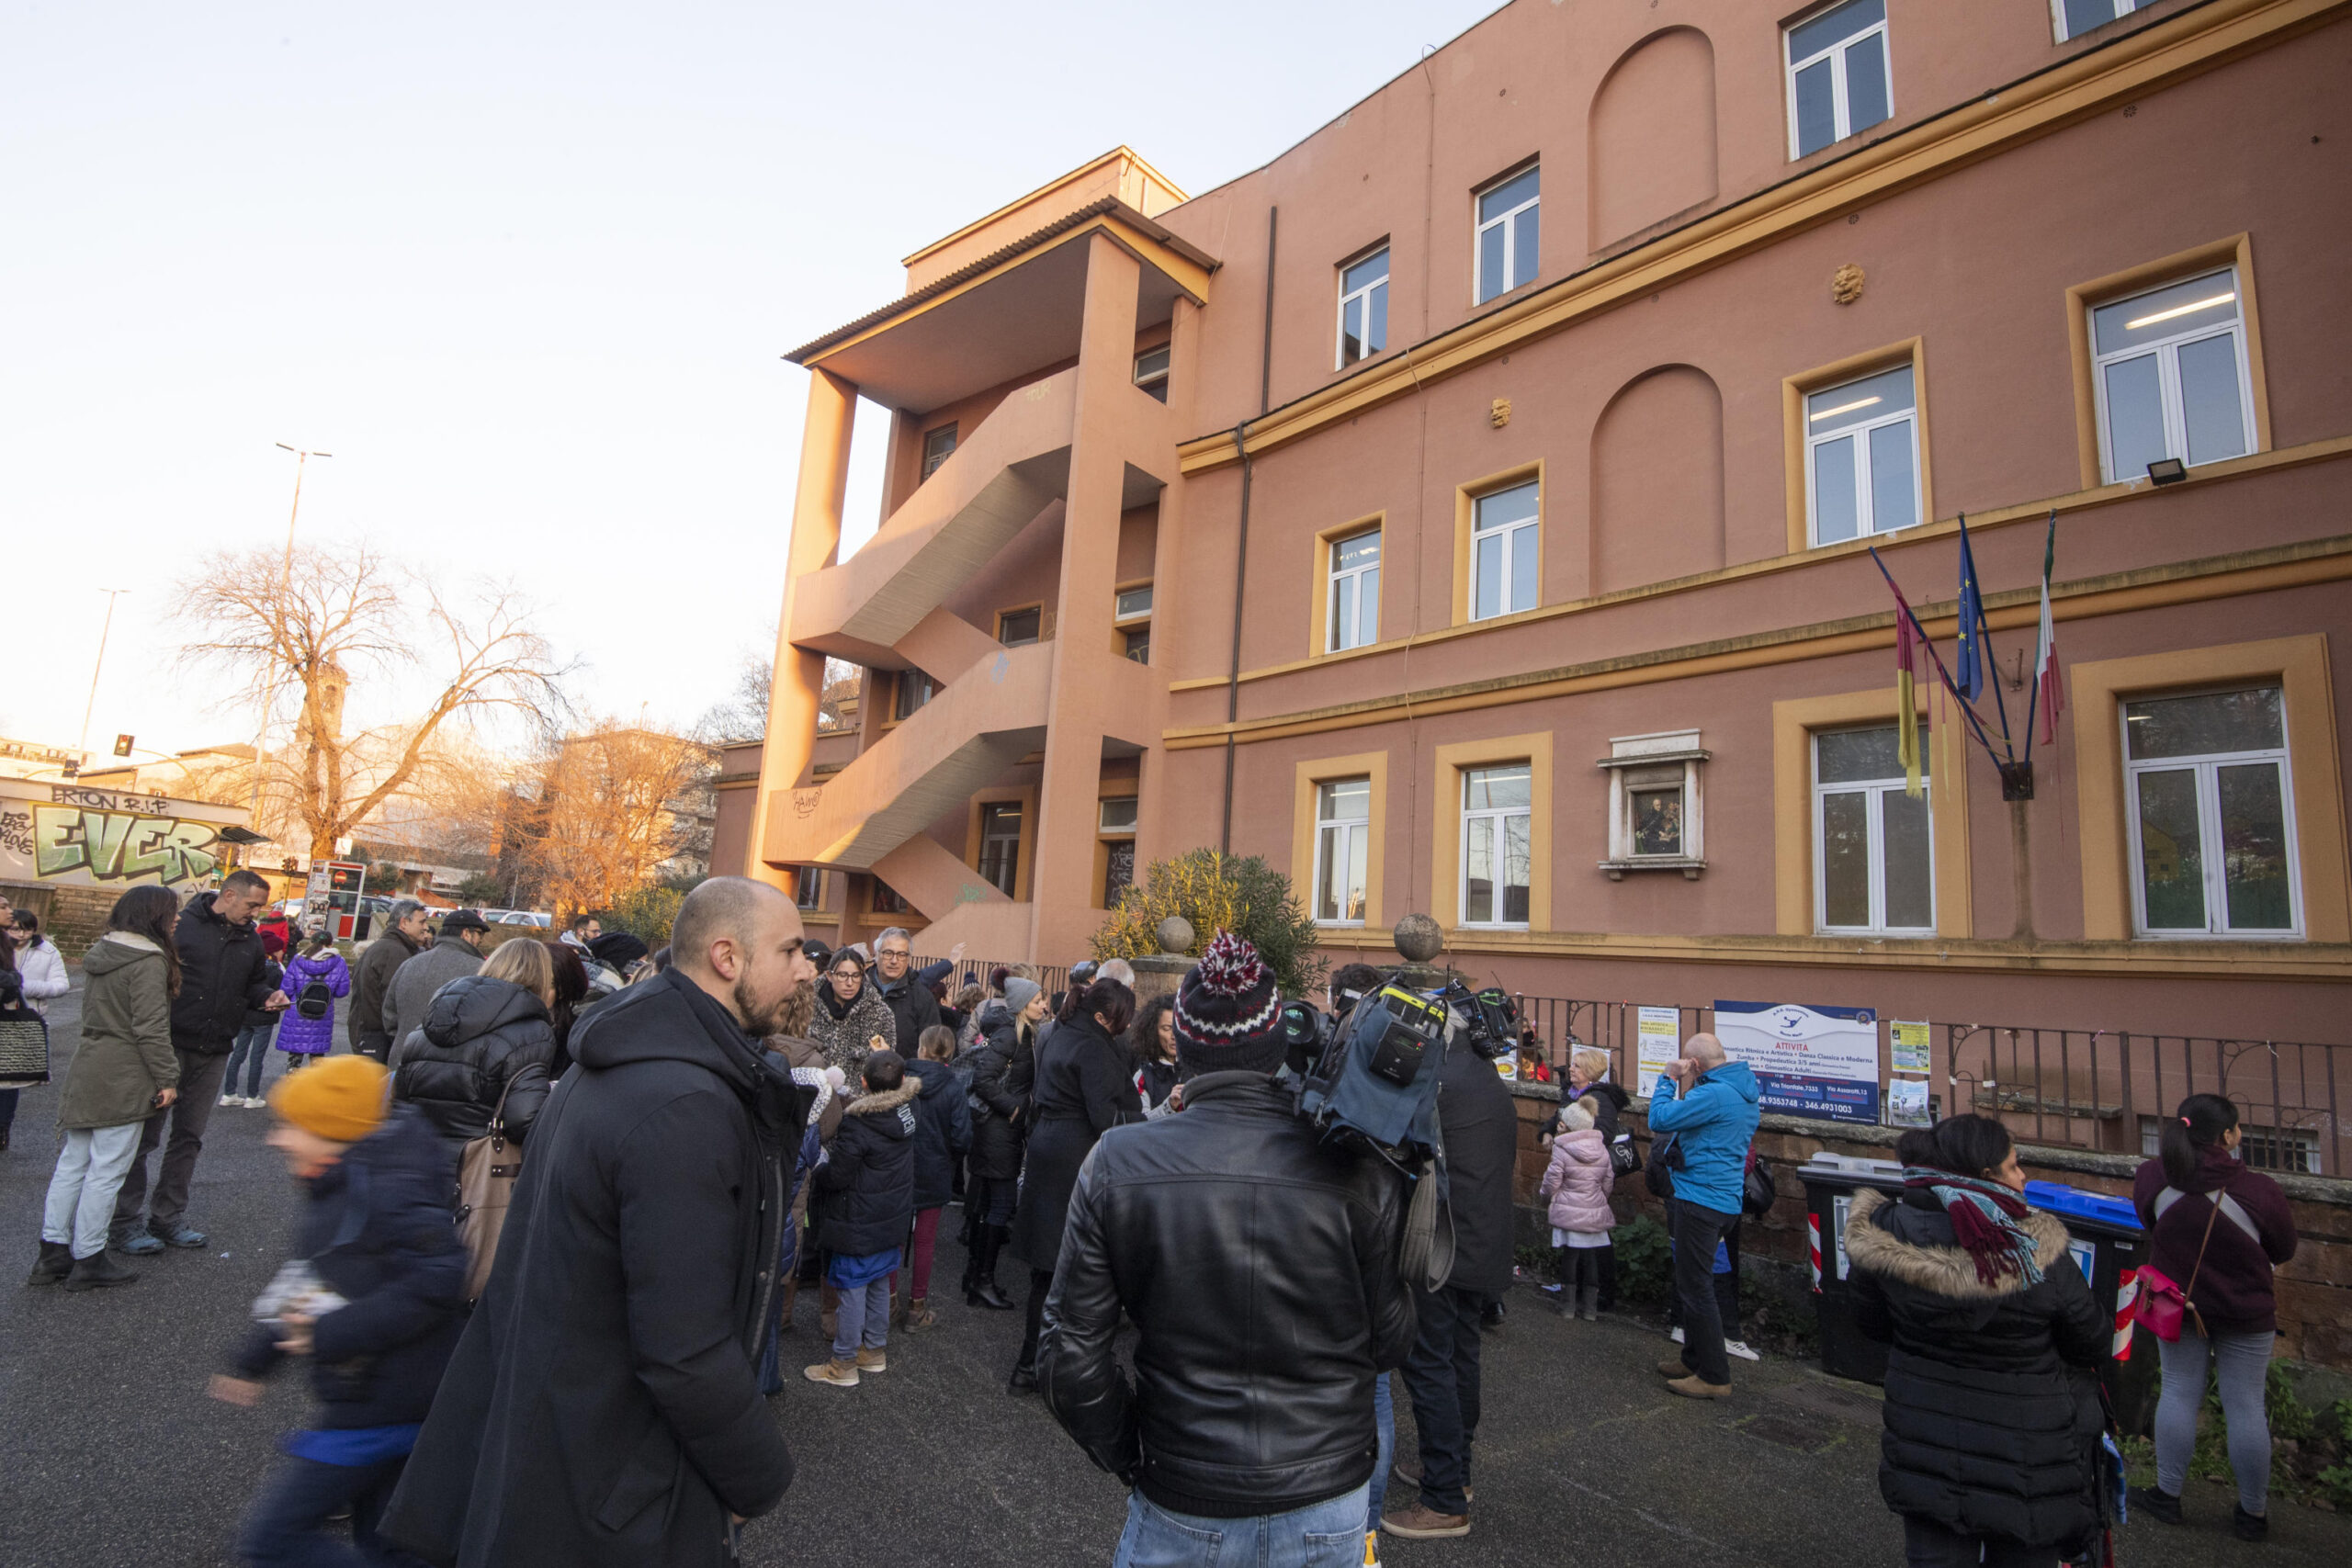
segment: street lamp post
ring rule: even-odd
[[[86,770],[89,757],[86,747],[87,736],[103,665],[103,658],[110,633],[111,616],[119,595],[130,591],[122,589],[98,590],[108,594],[109,603],[102,626],[101,638],[94,664],[93,678],[76,751],[80,769]]]
[[[290,570],[304,468],[309,457],[333,457],[331,453],[300,449],[281,442],[275,445],[298,456],[298,469],[281,570],[281,580],[274,614],[274,646],[266,676],[265,695],[255,750],[254,775],[249,814],[257,818],[266,770],[266,742],[277,682],[277,655],[284,646],[286,602],[290,592]]]

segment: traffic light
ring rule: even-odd
[[[112,754],[120,758],[129,758],[132,752],[134,738],[131,734],[119,734],[116,738]]]

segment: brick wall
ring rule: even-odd
[[[31,908],[40,916],[45,934],[55,942],[69,963],[77,963],[89,945],[97,939],[122,888],[92,885],[0,883],[0,890],[17,906]]]
[[[2273,1174],[2290,1201],[2301,1241],[2295,1258],[2276,1272],[2280,1355],[2339,1371],[2352,1371],[2352,1182],[2291,1174]],[[1743,1222],[1742,1253],[1805,1269],[1809,1252],[1804,1185],[1795,1168],[1818,1151],[1892,1159],[1896,1130],[1766,1115],[1755,1145],[1771,1168],[1779,1194],[1772,1212]],[[2128,1198],[2140,1160],[2134,1156],[2019,1145],[2020,1162],[2030,1178]],[[1552,1114],[1559,1096],[1551,1084],[1512,1085],[1521,1121],[1518,1196],[1523,1206],[1521,1238],[1545,1234],[1533,1200],[1547,1157],[1535,1143],[1535,1126]],[[1641,1213],[1663,1222],[1662,1207],[1639,1174],[1618,1181],[1614,1192],[1621,1213]],[[1646,1121],[1639,1101],[1625,1120],[1645,1158],[1649,1148]]]

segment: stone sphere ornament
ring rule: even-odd
[[[1173,954],[1185,954],[1194,942],[1196,934],[1193,924],[1182,916],[1172,915],[1160,921],[1156,930],[1156,935],[1163,953]]]
[[[1442,949],[1442,931],[1433,918],[1426,914],[1413,913],[1401,918],[1394,927],[1393,941],[1396,951],[1410,963],[1426,964],[1437,957]]]

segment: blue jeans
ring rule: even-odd
[[[2272,1333],[2215,1335],[2210,1341],[2185,1322],[2176,1343],[2157,1342],[2162,1372],[2161,1393],[2154,1425],[2158,1489],[2177,1497],[2182,1492],[2196,1439],[2197,1417],[2205,1397],[2210,1367],[2214,1368],[2226,1427],[2228,1453],[2238,1487],[2240,1507],[2258,1517],[2267,1513],[2267,1492],[2271,1468],[2271,1439],[2267,1424],[2266,1392],[2267,1369],[2276,1343]]]
[[[341,1466],[281,1454],[276,1461],[241,1525],[235,1551],[240,1563],[257,1568],[423,1568],[418,1560],[387,1543],[376,1529],[406,1462],[405,1456],[368,1465]],[[351,1541],[346,1543],[326,1517],[347,1505],[351,1512]]]
[[[1114,1568],[1360,1568],[1364,1549],[1367,1487],[1360,1487],[1342,1495],[1286,1513],[1230,1518],[1211,1518],[1176,1513],[1148,1501],[1139,1491],[1131,1493],[1127,1520],[1115,1553]]]
[[[276,1032],[276,1022],[247,1025],[238,1033],[233,1042],[223,1080],[222,1094],[236,1094],[241,1063],[246,1067],[246,1077],[243,1097],[257,1098],[266,1062],[266,1055]]]
[[[1377,1375],[1374,1394],[1377,1449],[1375,1469],[1368,1485],[1367,1534],[1378,1530],[1387,1482],[1394,1461],[1396,1442],[1393,1394],[1389,1374],[1384,1371]]]
[[[831,1352],[836,1360],[851,1360],[861,1348],[880,1350],[886,1347],[889,1325],[890,1274],[881,1275],[863,1285],[839,1288],[836,1331]]]

